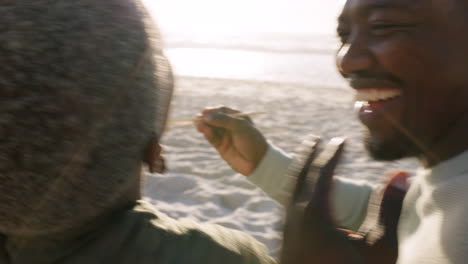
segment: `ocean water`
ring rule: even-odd
[[[331,35],[297,34],[281,34],[255,34],[203,36],[190,34],[165,36],[166,53],[172,64],[177,76],[260,81],[287,83],[295,83],[311,85],[330,85],[342,87],[346,85],[335,68],[335,54],[339,45],[336,37]]]

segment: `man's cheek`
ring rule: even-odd
[[[427,67],[427,59],[426,52],[419,47],[415,42],[407,39],[398,38],[391,40],[377,42],[370,46],[370,50],[375,57],[377,64],[381,71],[387,72],[404,81],[413,77],[424,73],[424,68]]]

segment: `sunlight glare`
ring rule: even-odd
[[[334,34],[336,23],[336,17],[343,4],[343,0],[333,0],[329,1],[317,0],[239,0],[235,1],[219,0],[143,0],[152,13],[164,32],[193,32],[205,34],[246,33],[284,32],[291,33],[309,33]]]

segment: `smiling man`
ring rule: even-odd
[[[341,38],[343,45],[338,55],[339,70],[355,89],[360,106],[359,118],[368,129],[367,146],[372,156],[378,159],[391,160],[409,156],[418,156],[426,166],[433,166],[464,151],[468,143],[462,141],[468,128],[467,104],[468,94],[468,79],[466,58],[468,58],[468,39],[464,34],[468,29],[467,6],[463,1],[353,1],[348,1],[339,20],[338,33]]]
[[[343,42],[337,56],[337,65],[342,75],[356,91],[356,106],[359,110],[359,117],[366,129],[365,144],[371,156],[378,160],[395,160],[406,157],[416,157],[420,160],[421,168],[413,179],[404,200],[397,228],[398,244],[398,263],[465,263],[468,258],[468,232],[466,226],[468,215],[468,151],[468,61],[468,3],[460,0],[348,0],[339,18],[338,34]],[[275,198],[284,183],[284,174],[292,159],[275,147],[268,144],[261,134],[246,120],[229,116],[234,110],[222,108],[203,110],[204,122],[197,125],[197,129],[211,142],[225,160],[236,170],[244,174]],[[332,204],[334,217],[339,226],[357,231],[365,219],[370,197],[380,188],[335,177]],[[218,133],[221,128],[225,133]]]

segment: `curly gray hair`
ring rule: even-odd
[[[0,233],[27,234],[57,231],[96,217],[125,195],[139,179],[142,151],[153,133],[162,135],[172,88],[172,77],[169,65],[162,53],[157,32],[149,20],[141,4],[132,0],[109,0],[105,1],[87,0],[16,0],[0,3],[0,221]]]

